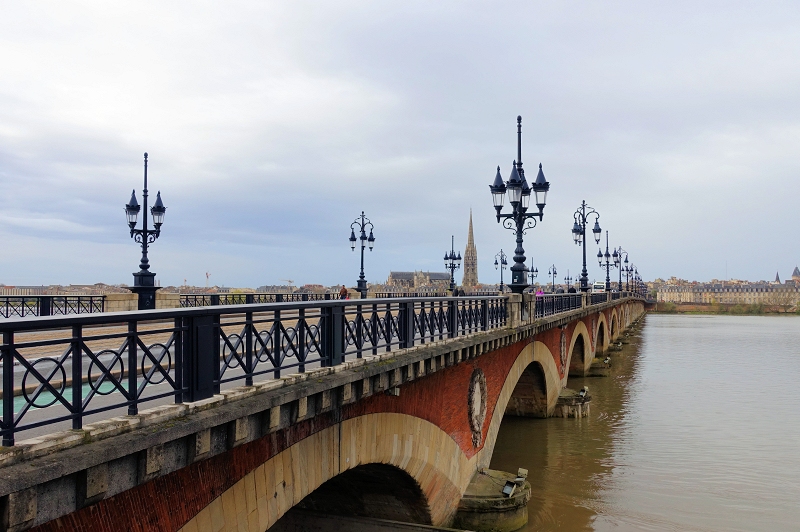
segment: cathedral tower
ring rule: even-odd
[[[462,286],[470,288],[477,286],[478,282],[477,261],[477,251],[474,242],[472,216],[472,212],[470,208],[470,213],[468,239],[464,254],[463,265],[464,263]]]

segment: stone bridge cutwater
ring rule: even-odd
[[[331,523],[328,529],[381,530],[374,518],[431,525],[481,528],[480,521],[504,514],[510,530],[524,523],[530,487],[522,478],[487,469],[503,415],[542,417],[587,415],[590,396],[567,390],[568,376],[584,376],[615,339],[645,312],[646,301],[633,293],[409,298],[275,303],[34,318],[0,322],[3,381],[2,447],[0,451],[1,530],[74,531],[139,531],[304,530],[301,525],[322,517]],[[480,485],[488,479],[519,488],[506,505],[497,496],[482,507]],[[368,523],[343,525],[335,515],[364,515]]]

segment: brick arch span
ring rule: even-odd
[[[552,414],[556,404],[561,386],[561,378],[553,356],[548,347],[543,342],[535,341],[522,350],[507,376],[502,390],[498,399],[498,410],[505,401],[505,407],[500,410],[505,414],[529,417],[548,417]],[[507,398],[503,396],[507,386],[511,391]]]
[[[526,346],[519,354],[509,371],[497,399],[497,404],[488,426],[485,445],[478,455],[478,468],[484,468],[489,466],[498,432],[504,415],[517,387],[526,369],[533,364],[537,364],[542,368],[545,378],[547,405],[547,416],[552,415],[556,405],[561,388],[561,381],[559,371],[552,353],[544,343],[535,341]]]
[[[403,385],[399,398],[379,393],[343,409],[344,418],[338,423],[309,433],[259,464],[255,465],[181,527],[180,532],[239,530],[239,523],[247,521],[247,532],[266,530],[292,507],[327,481],[341,473],[362,465],[387,464],[403,470],[417,482],[428,504],[432,525],[445,526],[451,522],[461,498],[477,468],[489,465],[500,423],[515,387],[526,368],[535,363],[541,367],[545,377],[548,415],[553,413],[560,389],[560,374],[551,350],[543,342],[523,340]],[[470,377],[478,367],[486,374],[487,409],[480,445],[473,444],[466,404]]]
[[[610,346],[610,337],[608,325],[608,320],[604,312],[597,312],[597,322],[595,326],[594,343],[594,357],[605,351]]]
[[[568,352],[567,366],[569,375],[582,377],[586,375],[590,368],[592,363],[593,355],[591,341],[591,336],[587,327],[583,321],[577,321],[572,332],[572,336]],[[566,382],[567,376],[565,375],[562,385],[566,386]]]
[[[613,341],[619,336],[620,332],[620,321],[618,312],[616,307],[611,310],[610,314],[609,341]]]
[[[343,473],[372,464],[385,464],[403,471],[415,481],[424,496],[432,524],[448,523],[454,514],[462,494],[476,469],[477,454],[468,459],[454,440],[434,424],[413,416],[395,413],[375,413],[357,417],[312,434],[274,456],[250,472],[214,500],[181,528],[179,532],[230,531],[264,532],[277,522],[280,517],[326,482]]]
[[[308,525],[301,512],[305,510],[309,510],[329,515],[370,517],[426,525],[430,525],[432,521],[428,502],[418,482],[403,470],[393,465],[376,463],[357,466],[335,476],[324,483],[291,509],[270,528],[270,532],[293,532]]]

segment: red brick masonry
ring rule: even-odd
[[[118,532],[125,529],[134,532],[175,532],[240,479],[270,458],[310,435],[334,425],[335,419],[332,413],[324,413],[218,455],[145,483],[80,510],[32,529],[37,532],[94,531]],[[487,414],[482,441],[486,440],[486,433],[507,374],[521,351],[532,340],[528,339],[404,384],[400,397],[379,393],[342,408],[342,420],[371,413],[384,412],[403,413],[430,421],[449,434],[469,459],[479,450],[473,447],[468,415],[467,402],[470,379],[474,368],[480,367],[486,376],[487,392]],[[558,364],[560,329],[543,334]]]

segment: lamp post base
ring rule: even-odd
[[[144,271],[133,273],[134,279],[134,286],[130,288],[131,292],[138,294],[138,310],[150,310],[156,308],[156,292],[161,287],[156,287],[154,281],[155,273]]]
[[[360,298],[362,299],[366,299],[368,291],[367,287],[367,283],[365,279],[359,279],[357,282],[357,286],[356,290],[360,293]]]

